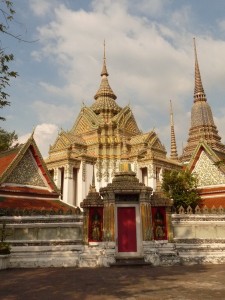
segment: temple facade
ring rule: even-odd
[[[50,147],[49,156],[46,161],[47,166],[52,175],[57,186],[60,190],[63,201],[76,206],[80,206],[80,204],[87,195],[92,182],[93,164],[96,181],[95,185],[97,191],[111,182],[119,168],[121,161],[128,160],[139,181],[144,184],[153,188],[153,192],[160,187],[163,169],[176,169],[182,167],[178,160],[175,139],[174,128],[172,128],[171,135],[171,156],[167,158],[167,153],[157,134],[153,131],[142,133],[138,126],[130,106],[120,107],[117,101],[117,97],[110,86],[108,79],[108,74],[106,63],[105,53],[104,52],[103,66],[101,74],[101,81],[100,86],[94,97],[93,105],[89,106],[83,106],[70,131],[61,131],[58,136],[54,144]]]

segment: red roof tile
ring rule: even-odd
[[[30,210],[53,210],[58,211],[59,209],[64,211],[65,212],[69,210],[70,209],[74,209],[76,208],[71,207],[65,203],[59,200],[43,200],[35,199],[29,198],[31,199],[26,199],[20,198],[22,199],[15,198],[1,197],[0,200],[0,209],[11,209],[16,210],[14,209],[21,210],[25,210],[23,209]]]
[[[202,206],[206,205],[208,208],[212,208],[214,206],[217,208],[221,206],[224,208],[225,208],[225,197],[218,197],[216,198],[212,198],[202,199],[202,203],[201,206]]]
[[[54,195],[56,197],[60,196],[55,192],[52,192],[44,188],[32,188],[25,186],[3,186],[1,187],[0,188],[0,192],[12,192],[24,194],[32,194],[32,196],[39,195]]]
[[[0,177],[3,173],[11,163],[13,160],[17,155],[17,151],[13,151],[15,152],[8,152],[4,154],[6,155],[1,155],[0,158]]]

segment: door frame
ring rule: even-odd
[[[121,203],[115,205],[115,224],[116,242],[116,256],[119,257],[131,257],[140,256],[142,252],[141,241],[142,243],[141,236],[141,226],[140,211],[139,204],[127,203]],[[119,207],[133,207],[135,208],[136,224],[136,234],[137,248],[137,252],[118,252],[118,223],[117,208]]]

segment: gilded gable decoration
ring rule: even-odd
[[[70,132],[74,134],[75,135],[83,134],[84,133],[97,128],[101,122],[101,118],[94,113],[93,110],[88,107],[83,107],[77,119]]]
[[[214,185],[225,184],[225,173],[221,171],[209,157],[204,150],[201,153],[199,158],[195,165],[195,166],[192,172],[196,174],[197,174],[198,180],[198,185],[199,187],[206,186]]]
[[[37,165],[32,156],[29,150],[27,150],[27,151],[22,159],[14,170],[14,172],[9,175],[6,180],[7,183],[11,183],[23,185],[38,186],[46,187],[46,184],[43,179],[40,173],[39,173]]]

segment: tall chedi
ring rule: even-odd
[[[171,135],[171,151],[170,158],[174,160],[178,160],[177,148],[176,143],[175,133],[174,126],[173,110],[172,107],[172,102],[170,99],[170,119]]]
[[[195,67],[195,77],[194,98],[194,102],[192,107],[191,116],[191,126],[189,130],[189,136],[187,142],[187,144],[183,150],[182,157],[181,155],[180,160],[184,163],[188,163],[194,151],[200,140],[204,140],[206,143],[212,147],[212,149],[220,153],[225,153],[225,146],[221,142],[221,138],[218,133],[218,131],[213,119],[213,115],[210,107],[207,100],[203,87],[199,67],[195,39],[194,40]]]

